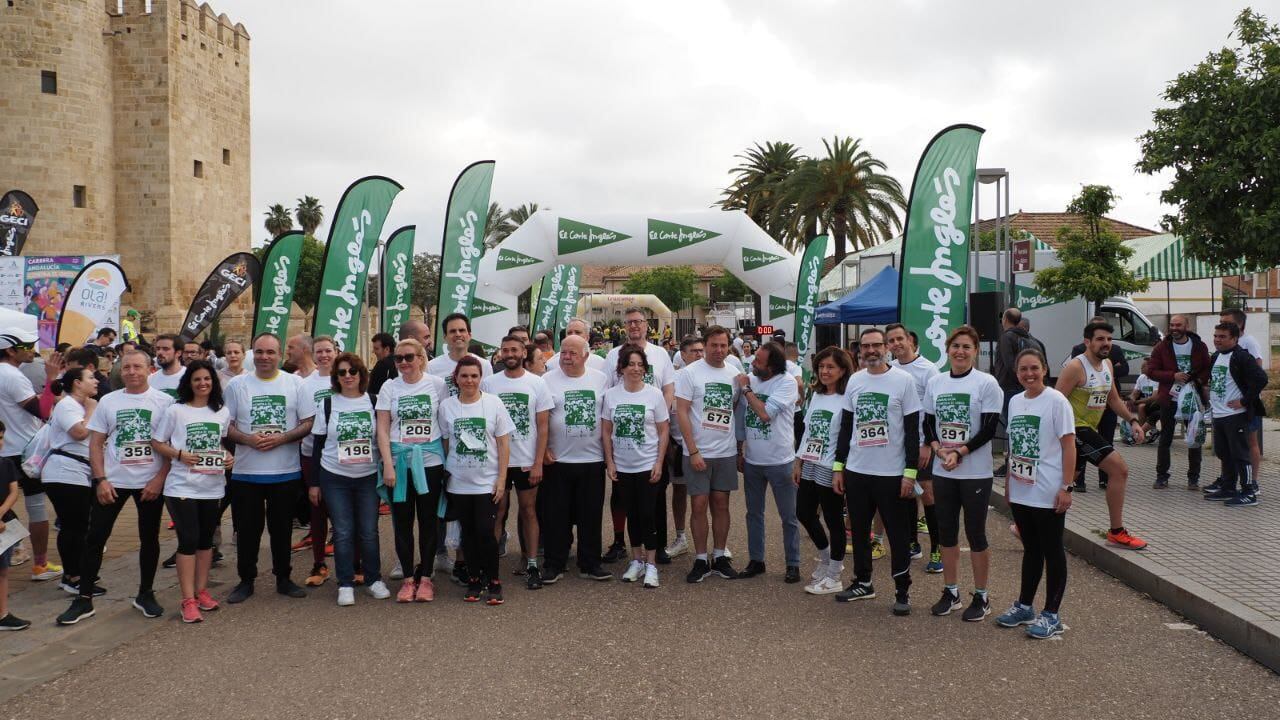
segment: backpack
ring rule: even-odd
[[[53,452],[49,438],[50,433],[48,424],[43,424],[24,448],[21,455],[21,464],[23,472],[32,479],[40,478],[44,466]]]

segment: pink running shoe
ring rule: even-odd
[[[418,585],[415,600],[418,602],[430,602],[434,600],[434,587],[430,578],[423,577]]]
[[[198,623],[203,621],[203,617],[197,605],[197,600],[193,598],[182,599],[181,608],[182,619],[184,623]]]
[[[201,589],[195,598],[198,609],[206,612],[219,610],[220,604],[214,599],[207,589]]]
[[[415,597],[415,585],[413,579],[405,579],[402,584],[397,594],[396,602],[401,603],[409,603],[414,601]]]

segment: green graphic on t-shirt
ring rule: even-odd
[[[643,380],[644,383],[648,385],[655,385],[655,378],[652,366],[645,373]]]
[[[807,427],[810,439],[820,440],[825,443],[829,441],[830,426],[834,416],[832,412],[825,410],[815,410],[809,414]]]
[[[1023,458],[1034,459],[1039,459],[1039,431],[1040,417],[1035,415],[1019,415],[1010,419],[1008,427],[1008,435],[1012,455]]]
[[[281,395],[259,395],[251,397],[250,414],[250,424],[252,432],[284,432],[286,422],[286,398]]]
[[[459,391],[453,379],[452,374],[445,376],[444,380],[447,388],[449,397],[458,397]]]
[[[373,436],[373,425],[371,413],[367,411],[358,411],[354,412],[341,412],[337,414],[336,429],[337,440],[340,442],[362,440],[371,440]]]
[[[528,393],[504,392],[499,395],[513,422],[515,436],[519,439],[527,439],[530,435],[529,403],[530,399]]]
[[[620,404],[614,407],[613,419],[615,438],[631,440],[641,444],[645,438],[645,422],[647,407],[641,404]]]
[[[860,392],[855,405],[855,418],[858,425],[874,422],[888,422],[888,405],[889,397],[886,393],[866,392]]]
[[[397,415],[400,420],[422,419],[431,417],[432,405],[431,395],[422,395],[402,396],[397,403]]]
[[[567,390],[564,394],[564,412],[567,435],[574,437],[585,437],[595,432],[597,408],[595,390]]]
[[[1181,393],[1179,398],[1178,415],[1184,418],[1190,418],[1199,408],[1194,389],[1188,389]]]
[[[464,465],[471,466],[482,466],[487,460],[486,421],[485,417],[463,417],[455,420],[453,424],[454,445],[451,451],[455,453],[459,462]]]
[[[187,423],[185,431],[186,437],[186,451],[191,452],[204,452],[218,450],[221,438],[221,428],[218,423],[208,422]]]
[[[756,437],[767,440],[770,435],[771,427],[770,423],[761,418],[754,410],[748,408],[745,417],[745,424],[748,430],[753,431]],[[756,397],[763,403],[768,403],[769,395],[756,393]]]
[[[168,395],[172,398],[176,400],[178,395],[176,388],[166,388],[161,391]]]
[[[1176,363],[1179,371],[1185,373],[1190,373],[1191,367],[1191,355],[1176,355]]]
[[[1210,382],[1210,389],[1211,393],[1219,397],[1225,396],[1226,392],[1226,381],[1229,368],[1225,365],[1214,365],[1211,371]]]
[[[938,396],[935,405],[935,417],[939,423],[962,423],[967,426],[970,422],[970,395],[966,393],[947,393]]]
[[[129,408],[116,411],[116,423],[115,446],[119,448],[127,443],[142,442],[149,442],[151,438],[151,423],[152,413],[150,409],[142,408]]]
[[[327,387],[316,390],[313,396],[313,401],[316,407],[322,407],[324,400],[332,396],[332,391],[331,387]]]
[[[715,408],[727,410],[731,409],[733,390],[732,385],[727,383],[713,382],[704,383],[704,387],[703,408]]]

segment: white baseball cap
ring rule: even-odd
[[[20,345],[33,344],[37,342],[38,337],[35,333],[16,327],[12,327],[0,331],[0,350],[8,349]]]

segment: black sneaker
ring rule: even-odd
[[[219,549],[215,548],[212,555],[211,564],[214,568],[215,567],[219,566],[224,557],[223,553]]]
[[[162,567],[166,569],[174,569],[176,566],[176,557],[177,553],[175,552],[165,559],[162,563]]]
[[[497,581],[493,581],[488,584],[485,601],[487,605],[491,606],[502,605],[504,601],[501,583]]]
[[[255,589],[253,582],[241,582],[232,589],[227,598],[228,604],[235,604],[242,603],[254,594]]]
[[[729,557],[725,556],[721,556],[713,561],[710,569],[724,579],[736,579],[741,576],[732,565]]]
[[[307,594],[305,590],[290,579],[286,579],[277,581],[277,593],[292,598],[305,598]]]
[[[1098,488],[1105,491],[1108,487],[1108,481],[1099,479],[1098,484]]]
[[[1204,495],[1204,500],[1217,501],[1223,501],[1232,499],[1236,497],[1236,493],[1232,490],[1224,488],[1219,488],[1218,490]]]
[[[620,561],[628,556],[627,549],[623,543],[619,542],[614,542],[608,549],[606,553],[601,558],[601,562],[607,564]]]
[[[800,570],[798,566],[787,566],[784,576],[784,582],[790,584],[798,583],[801,579],[800,574]]]
[[[871,583],[864,583],[854,582],[844,590],[834,594],[834,597],[837,602],[847,602],[872,599],[876,597],[875,589]]]
[[[930,611],[933,616],[945,616],[954,611],[961,609],[962,605],[958,592],[952,592],[951,590],[944,588],[940,599],[932,606]]]
[[[1087,493],[1087,487],[1082,479],[1074,482],[1073,485],[1073,493]]]
[[[1198,479],[1188,479],[1187,486],[1187,490],[1193,492],[1201,490]]]
[[[999,477],[1004,477],[1007,475],[1007,471],[1008,467],[1007,463],[1002,463],[1002,465],[994,471],[993,475]]]
[[[697,559],[686,578],[688,583],[700,583],[707,577],[713,573],[707,560],[703,559]]]
[[[599,567],[596,567],[579,571],[579,577],[583,579],[588,579],[598,581],[608,581],[613,580],[613,574]]]
[[[662,565],[671,564],[671,559],[664,548],[661,547],[657,549],[655,556],[655,564]]]
[[[530,590],[535,590],[543,587],[543,580],[539,568],[535,566],[529,566],[526,571],[526,587]]]
[[[483,588],[479,578],[468,578],[467,588],[463,598],[465,602],[479,602],[482,594]]]
[[[909,553],[910,559],[919,559],[923,557],[923,553],[921,545],[917,542],[912,542],[909,547]]]
[[[19,618],[10,612],[0,619],[0,631],[20,631],[29,628],[31,624],[29,621]]]
[[[564,571],[561,569],[549,567],[544,567],[541,577],[541,585],[547,585],[554,584],[560,580],[564,575]]]
[[[77,597],[72,602],[69,608],[56,618],[56,623],[61,626],[73,625],[86,618],[92,617],[95,613],[92,600],[87,598]]]
[[[744,570],[737,574],[737,579],[745,579],[764,574],[766,570],[766,566],[764,562],[750,560]]]
[[[60,584],[60,588],[66,592],[73,595],[80,595],[80,583],[63,580]],[[98,584],[94,583],[91,588],[90,593],[90,597],[100,597],[106,594],[107,590]]]
[[[896,616],[908,616],[911,612],[911,608],[908,595],[898,595],[892,608],[892,614]]]
[[[1153,485],[1153,489],[1166,489],[1170,486],[1167,479],[1161,479],[1157,478]]]
[[[470,575],[466,568],[465,564],[460,562],[455,562],[450,577],[451,581],[459,585],[467,585],[470,579]]]
[[[1219,491],[1222,487],[1222,482],[1220,478],[1212,483],[1202,488],[1202,492],[1208,494],[1213,493]]]
[[[972,593],[972,600],[968,608],[966,608],[962,615],[962,620],[968,622],[982,622],[990,613],[990,609],[989,598],[976,592]]]
[[[133,606],[139,610],[146,618],[157,618],[162,616],[164,612],[163,608],[159,605],[153,591],[146,591],[138,594],[133,601]]]

